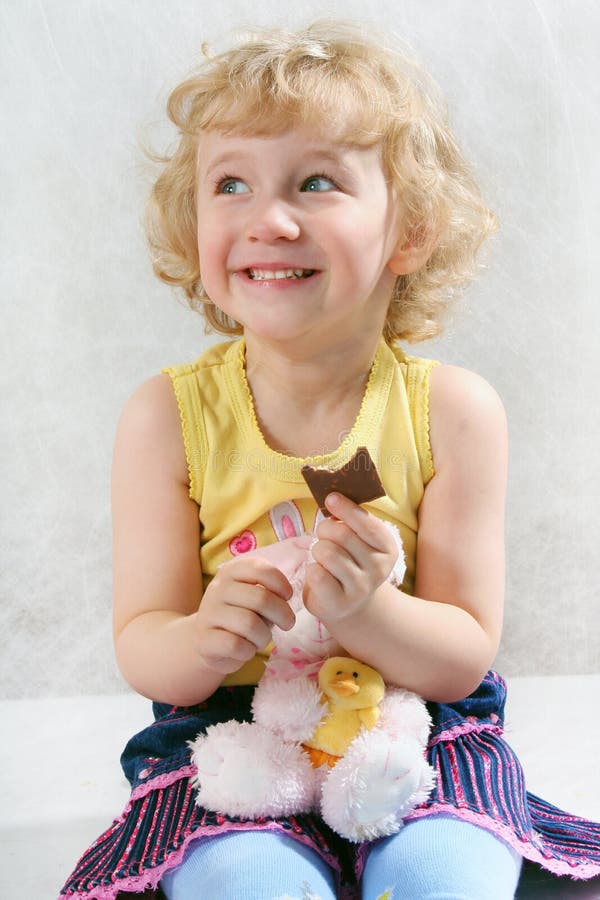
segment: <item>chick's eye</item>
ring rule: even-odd
[[[324,175],[312,175],[304,181],[301,190],[305,192],[320,192],[334,190],[336,189],[336,184],[328,177]]]
[[[248,193],[249,191],[248,185],[239,178],[225,177],[218,182],[217,187],[217,193],[228,194],[237,194]]]
[[[357,672],[353,672],[352,674],[353,678],[358,678],[358,674]]]

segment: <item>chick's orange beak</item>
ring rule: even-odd
[[[336,694],[342,697],[349,697],[359,692],[360,687],[352,677],[345,676],[347,677],[339,677],[329,680],[329,688]]]

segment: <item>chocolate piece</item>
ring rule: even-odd
[[[338,471],[325,468],[317,468],[307,465],[302,467],[301,472],[312,494],[323,514],[328,517],[332,515],[324,505],[326,496],[333,491],[340,493],[358,504],[373,500],[385,495],[385,491],[373,461],[367,448],[363,446],[358,448],[354,456],[343,466]]]

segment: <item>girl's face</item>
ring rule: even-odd
[[[321,133],[306,129],[293,129],[281,134],[264,137],[242,136],[209,131],[199,137],[197,196],[198,243],[202,283],[208,295],[221,309],[244,326],[245,334],[272,341],[302,343],[314,350],[331,343],[381,334],[396,275],[387,267],[397,243],[399,228],[395,205],[383,171],[378,147],[362,148],[334,143]]]

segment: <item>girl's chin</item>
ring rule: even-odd
[[[315,335],[314,330],[306,325],[292,325],[291,323],[285,324],[280,322],[268,323],[264,323],[251,321],[243,325],[244,331],[246,338],[251,338],[259,342],[260,340],[271,343],[290,344],[296,345],[304,341],[311,342],[315,340]]]
[[[314,340],[320,334],[329,329],[315,308],[311,309],[309,303],[289,303],[284,300],[279,300],[271,295],[261,302],[260,298],[253,303],[247,304],[224,304],[220,309],[240,324],[246,334],[251,334],[259,338],[288,342],[310,337]]]

